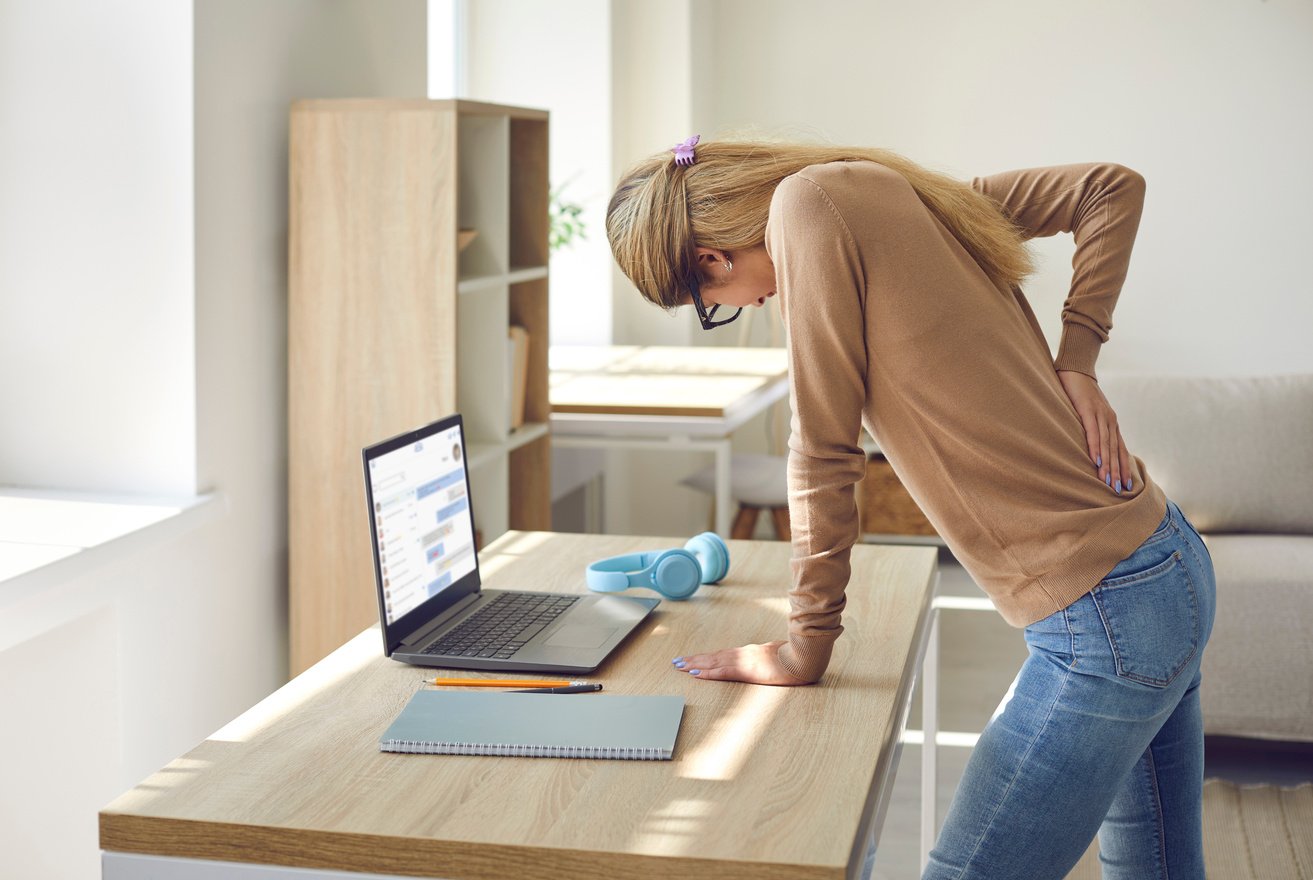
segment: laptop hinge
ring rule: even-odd
[[[430,639],[434,632],[450,623],[454,617],[466,610],[484,594],[480,591],[467,596],[448,609],[424,627],[418,630],[409,637],[401,642],[400,648],[404,650],[425,644]]]

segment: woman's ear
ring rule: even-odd
[[[697,257],[697,267],[703,279],[703,284],[709,288],[720,287],[726,280],[724,269],[732,259],[727,251],[712,248],[696,247]]]
[[[723,263],[730,259],[728,252],[717,249],[702,247],[696,247],[697,261],[700,268],[707,268],[719,263]]]

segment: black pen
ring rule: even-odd
[[[549,694],[571,694],[600,691],[603,686],[599,682],[590,684],[574,685],[565,687],[545,688],[535,688],[529,689],[504,691],[504,693],[526,693]]]

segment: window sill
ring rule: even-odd
[[[59,583],[63,583],[103,565],[125,557],[145,547],[164,543],[221,515],[227,504],[220,493],[180,498],[151,498],[44,490],[6,489],[0,489],[0,611]]]

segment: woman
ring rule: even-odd
[[[859,431],[865,425],[940,536],[1009,623],[1023,629],[1030,652],[1005,706],[987,726],[975,748],[924,876],[928,878],[1062,878],[1099,832],[1105,878],[1201,878],[1202,727],[1198,695],[1200,658],[1212,626],[1215,587],[1210,557],[1197,533],[1122,442],[1115,413],[1099,389],[1094,366],[1127,270],[1143,203],[1144,179],[1118,164],[1088,164],[1017,171],[961,183],[881,150],[759,143],[706,143],[693,139],[639,164],[623,177],[608,209],[607,230],[616,260],[644,297],[665,309],[691,303],[708,330],[777,295],[788,336],[792,412],[788,481],[793,553],[788,639],[676,658],[675,667],[701,679],[797,686],[820,681],[838,637],[858,520],[853,487],[865,469]],[[1031,268],[1023,241],[1062,232],[1075,235],[1074,272],[1056,360],[1019,285]]]

